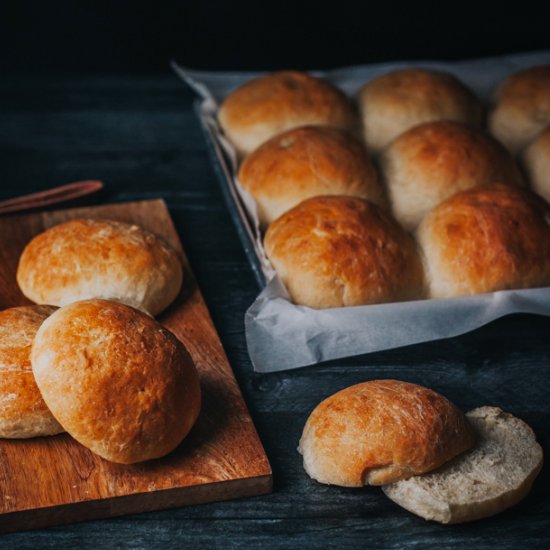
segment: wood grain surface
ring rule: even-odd
[[[39,527],[61,523],[260,494],[271,490],[271,470],[267,459],[184,253],[164,202],[159,199],[139,202],[59,211],[0,219],[0,309],[28,303],[18,289],[15,279],[18,259],[23,247],[34,235],[56,224],[78,217],[106,218],[140,225],[162,237],[178,250],[184,266],[184,284],[179,297],[158,319],[186,345],[200,374],[203,404],[197,423],[190,434],[176,450],[163,458],[133,465],[113,464],[93,454],[66,434],[25,440],[0,440],[0,530],[6,531]]]

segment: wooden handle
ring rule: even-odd
[[[73,205],[83,199],[97,193],[102,190],[104,186],[102,182],[94,180],[76,182],[43,191],[5,200],[0,202],[0,215],[7,214],[17,213],[40,209],[49,207],[53,205],[61,205],[66,206]]]

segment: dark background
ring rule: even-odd
[[[319,69],[401,59],[459,59],[549,48],[550,44],[546,17],[526,3],[511,3],[511,8],[495,7],[481,1],[476,4],[440,2],[436,8],[413,3],[336,1],[326,5],[320,2],[204,1],[122,1],[100,2],[88,0],[34,1],[2,2],[0,9],[0,62],[2,69],[12,72],[166,72],[171,58],[189,67],[211,69],[275,69],[280,68]]]

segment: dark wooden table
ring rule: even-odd
[[[102,179],[107,185],[104,201],[122,201],[158,197],[165,198],[219,333],[272,464],[274,475],[274,492],[267,496],[163,511],[0,536],[0,548],[178,548],[182,547],[227,548],[342,548],[353,547],[516,548],[550,547],[550,475],[544,467],[529,496],[513,509],[493,518],[458,526],[443,526],[421,520],[391,503],[378,488],[344,489],[317,484],[305,474],[296,448],[305,419],[318,402],[339,389],[364,380],[390,377],[424,384],[446,395],[465,410],[483,405],[497,405],[530,422],[546,452],[550,451],[550,318],[522,315],[506,317],[474,332],[456,338],[389,351],[271,375],[254,374],[248,357],[242,319],[258,290],[225,207],[192,106],[193,95],[170,73],[161,76],[49,77],[3,76],[0,87],[0,199],[83,179]]]

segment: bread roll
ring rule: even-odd
[[[30,355],[33,340],[38,329],[45,319],[58,308],[47,306],[22,306],[7,309],[0,312],[0,438],[26,438],[59,434],[63,430],[48,409],[35,382],[32,371]]]
[[[425,217],[418,230],[418,239],[423,251],[426,271],[431,297],[438,298],[475,294],[513,288],[541,287],[550,285],[550,207],[543,199],[523,188],[499,184],[487,187],[465,191],[443,202]]]
[[[433,470],[474,445],[473,433],[462,412],[440,394],[419,385],[395,380],[374,380],[349,387],[336,393],[319,404],[307,420],[298,449],[303,456],[305,469],[310,476],[320,482],[350,487],[385,484]]]
[[[137,226],[115,221],[87,219],[77,219],[53,227],[35,237],[25,248],[21,256],[17,272],[17,281],[24,295],[36,303],[64,306],[75,301],[91,298],[101,298],[117,300],[155,315],[167,307],[177,296],[182,284],[182,267],[176,252],[166,243],[151,233]]]
[[[513,159],[503,146],[487,134],[459,123],[447,121],[435,121],[416,126],[402,134],[385,149],[381,156],[381,166],[394,214],[407,230],[413,230],[428,211],[447,198],[462,190],[498,182],[517,184],[522,182],[520,173]]]
[[[543,463],[543,452],[530,427],[521,420],[494,407],[482,407],[469,412],[466,416],[476,432],[477,442],[475,447],[435,471],[382,487],[384,493],[395,502],[406,509],[426,519],[446,523],[457,523],[475,520],[496,514],[517,503],[526,496]]]
[[[267,255],[295,303],[315,308],[341,307],[412,299],[421,297],[423,293],[423,275],[421,265],[413,239],[389,216],[377,206],[361,198],[336,196],[322,196],[308,199],[284,214],[269,226],[264,242]]]
[[[343,93],[326,81],[301,72],[293,71],[280,71],[250,80],[232,92],[221,104],[218,114],[218,121],[225,134],[240,156],[245,156],[270,138],[288,129],[306,125],[326,125],[352,131],[356,128],[357,121],[350,102]]]
[[[245,159],[239,171],[238,178],[243,188],[250,192],[255,199],[261,224],[266,226],[285,212],[303,200],[317,195],[347,195],[363,197],[379,205],[385,205],[385,196],[375,170],[362,144],[350,135],[336,128],[317,126],[308,126],[289,130],[267,141]]]
[[[98,455],[110,461],[127,464],[164,456],[176,447],[189,432],[198,415],[200,406],[200,390],[197,372],[192,360],[182,343],[171,333],[146,314],[120,303],[103,300],[88,300],[71,304],[56,311],[39,329],[32,348],[31,360],[36,382],[48,406],[58,421],[72,437]]]
[[[550,125],[536,137],[524,151],[522,157],[523,165],[528,177],[532,189],[550,203]]]
[[[371,151],[378,152],[403,132],[421,123],[437,120],[451,120],[479,126],[482,120],[482,111],[481,104],[472,92],[453,75],[439,71],[412,68],[396,70],[372,79],[359,90],[358,99],[361,114],[365,142]]]
[[[494,105],[489,116],[489,127],[493,135],[498,139],[514,154],[518,153],[541,131],[550,123],[550,65],[532,67],[510,75],[498,88],[495,94]]]

